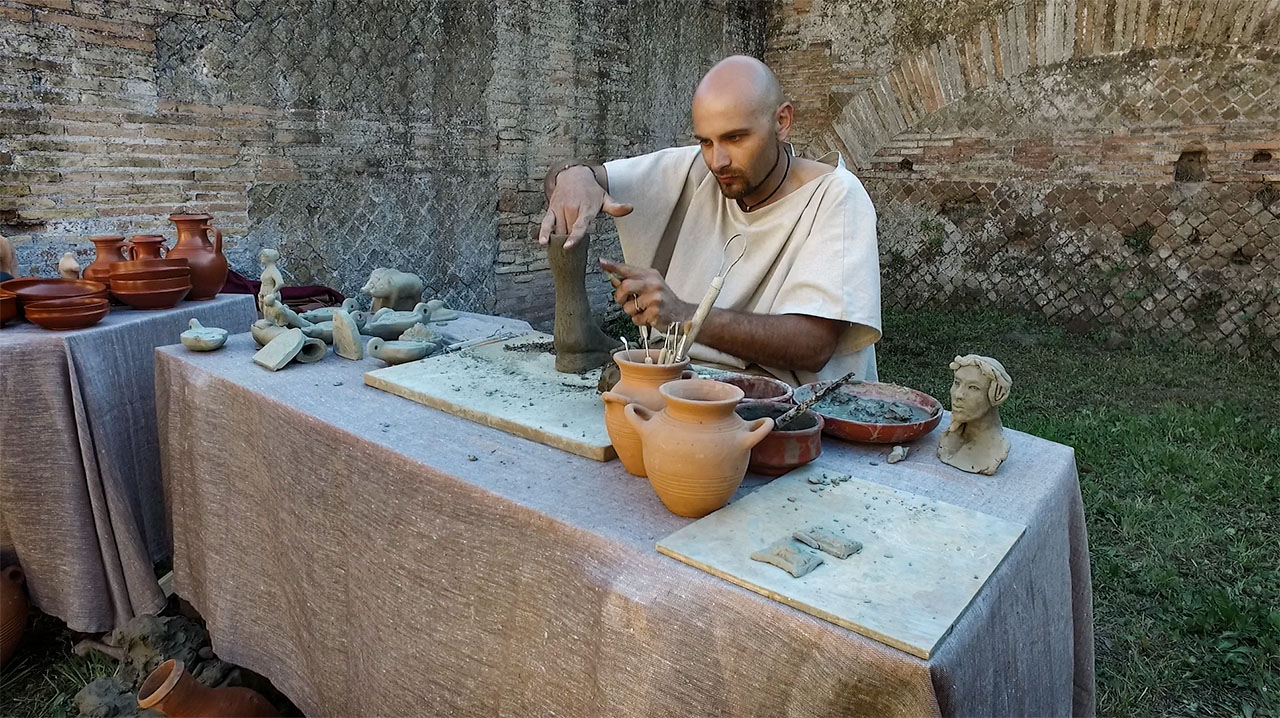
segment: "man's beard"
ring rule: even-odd
[[[723,196],[731,200],[742,200],[757,193],[767,181],[777,167],[781,154],[781,149],[775,144],[776,153],[773,165],[757,183],[750,184],[743,175],[736,175],[732,179],[738,181],[733,188],[729,188],[717,177],[717,182]]]

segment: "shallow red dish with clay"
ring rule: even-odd
[[[867,382],[841,386],[811,409],[824,418],[824,433],[850,441],[870,443],[898,443],[912,440],[931,432],[941,420],[942,404],[930,395],[910,388],[893,384]],[[914,416],[908,421],[865,421],[851,419],[852,413],[846,414],[835,408],[838,403],[857,408],[859,399],[870,400],[863,405],[892,413],[895,407],[905,407]],[[796,388],[792,397],[796,404],[802,403],[828,382],[816,382]]]
[[[70,330],[86,328],[99,322],[109,314],[109,306],[106,299],[94,297],[79,297],[73,298],[34,302],[26,305],[25,312],[27,320],[44,328],[52,330]]]

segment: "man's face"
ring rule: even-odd
[[[743,199],[760,186],[772,170],[779,151],[774,118],[753,109],[742,102],[734,102],[732,98],[717,97],[695,101],[693,108],[694,135],[699,140],[704,161],[715,177],[724,196],[730,199]]]
[[[950,393],[952,407],[953,421],[964,422],[974,421],[985,415],[992,407],[988,396],[989,380],[976,365],[961,366],[954,374],[954,378]]]

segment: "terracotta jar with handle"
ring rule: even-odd
[[[100,235],[90,237],[90,241],[95,245],[96,256],[93,262],[83,270],[82,278],[87,280],[105,283],[110,279],[110,264],[127,260],[123,250],[125,239],[124,235]]]
[[[618,365],[621,377],[611,390],[602,394],[605,410],[605,425],[611,441],[622,465],[631,475],[646,477],[640,436],[625,416],[624,409],[627,404],[636,403],[656,412],[665,408],[665,401],[657,389],[665,383],[683,378],[691,378],[695,375],[687,370],[689,359],[679,363],[658,364],[645,362],[646,349],[632,349],[616,352],[613,356],[614,362]],[[656,361],[660,351],[650,349],[647,356]]]
[[[138,707],[160,712],[171,718],[268,718],[280,715],[261,694],[248,688],[240,687],[211,688],[202,684],[189,674],[182,663],[171,658],[162,663],[147,676],[138,692]]]
[[[626,405],[625,415],[641,436],[645,468],[651,485],[665,506],[676,515],[694,518],[702,517],[725,505],[739,486],[746,472],[752,448],[772,430],[775,421],[767,416],[748,423],[735,414],[735,407],[744,395],[742,389],[725,383],[701,379],[683,379],[664,384],[659,388],[667,407],[658,413],[636,403]]]
[[[17,649],[26,627],[29,605],[24,586],[24,577],[21,568],[15,564],[4,568],[0,575],[0,666],[4,665]]]
[[[132,236],[128,243],[123,247],[122,252],[125,258],[131,261],[147,259],[161,259],[165,257],[165,253],[168,249],[164,243],[165,239],[163,235],[151,234],[139,234]]]
[[[222,252],[222,233],[208,224],[212,218],[209,214],[171,215],[170,219],[177,226],[178,236],[177,242],[167,256],[171,258],[187,258],[191,271],[192,289],[187,299],[196,301],[211,299],[221,291],[225,283],[228,271],[228,264]],[[215,235],[214,243],[209,241],[208,233],[211,229]]]

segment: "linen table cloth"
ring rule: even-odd
[[[156,612],[165,600],[154,573],[154,562],[169,557],[171,544],[164,511],[154,399],[154,347],[178,343],[191,318],[235,332],[245,330],[257,317],[253,296],[225,295],[204,302],[183,302],[170,310],[142,311],[117,306],[98,324],[82,330],[56,332],[18,321],[0,329],[0,546],[21,562],[34,605],[64,620],[71,630],[92,633],[110,630],[138,614]]]
[[[668,513],[645,480],[626,474],[618,462],[595,462],[470,422],[363,385],[362,375],[382,362],[331,359],[273,374],[250,364],[254,344],[243,334],[217,354],[195,356],[170,347],[157,350],[157,386],[165,473],[174,531],[175,590],[202,612],[219,656],[264,674],[311,715],[683,716],[976,715],[1086,715],[1094,713],[1092,610],[1087,541],[1072,449],[1010,430],[1011,456],[995,477],[964,474],[935,460],[936,432],[917,441],[905,463],[886,464],[888,446],[854,445],[827,438],[821,460],[865,479],[1023,523],[1028,530],[927,662],[657,554],[656,541],[691,521]],[[739,496],[762,482],[749,477]]]

